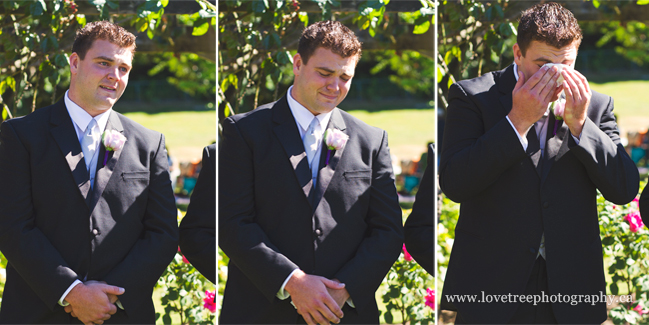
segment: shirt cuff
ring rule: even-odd
[[[346,302],[350,307],[355,308],[355,306],[352,299],[351,300],[351,296]]]
[[[71,290],[77,285],[81,283],[82,283],[79,279],[75,280],[63,294],[58,302],[59,305],[65,307],[69,305],[69,304],[65,299]]]
[[[528,146],[527,135],[527,133],[531,129],[531,125],[526,131],[524,136],[521,136],[518,132],[516,128],[509,118],[510,117],[506,116],[507,121],[509,122],[516,134],[525,152]]]
[[[572,136],[572,132],[571,135],[573,139],[576,143],[578,146],[579,144],[581,135],[580,133],[579,137],[577,137],[573,135]]]
[[[290,295],[289,293],[285,291],[285,287],[288,282],[295,272],[296,272],[300,269],[296,269],[291,272],[283,283],[276,295],[280,300],[284,300],[290,297]]]

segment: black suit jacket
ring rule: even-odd
[[[378,323],[378,313],[374,293],[398,256],[403,242],[401,214],[392,171],[386,132],[369,126],[341,110],[334,109],[328,127],[338,129],[350,136],[344,148],[332,152],[329,164],[325,166],[327,152],[324,143],[316,187],[312,187],[311,175],[302,141],[294,118],[284,96],[280,101],[262,106],[248,113],[231,117],[223,121],[223,135],[219,155],[219,245],[230,258],[228,276],[220,319],[220,323],[295,323],[303,320],[290,303],[292,299],[280,300],[275,296],[290,273],[298,267],[306,273],[337,279],[344,283],[356,307],[352,309],[345,305],[343,323]]]
[[[545,239],[549,295],[606,294],[596,200],[597,190],[608,200],[618,204],[627,204],[637,195],[639,178],[637,169],[620,143],[619,134],[613,113],[613,100],[608,96],[593,92],[579,144],[575,143],[566,125],[561,120],[557,132],[553,135],[554,115],[549,116],[546,151],[542,159],[538,153],[524,151],[513,128],[505,118],[512,106],[512,91],[516,83],[512,66],[505,69],[454,84],[450,89],[448,112],[440,165],[440,187],[451,200],[461,203],[459,218],[442,297],[443,308],[457,309],[468,323],[506,323],[518,307],[517,303],[449,303],[449,295],[462,294],[481,295],[481,290],[486,294],[522,294],[537,256],[542,233]],[[605,303],[591,304],[552,303],[552,308],[559,323],[601,323],[607,319]]]
[[[180,247],[183,254],[197,270],[213,283],[216,283],[216,179],[215,173],[216,169],[216,145],[214,144],[204,148],[201,170],[195,187],[192,193],[190,203],[187,209],[187,212],[180,225]]]
[[[419,264],[430,274],[435,276],[436,272],[435,267],[436,238],[435,234],[437,224],[435,216],[437,211],[436,206],[437,201],[436,190],[437,185],[436,178],[436,164],[434,144],[430,144],[428,150],[427,166],[422,178],[415,200],[411,214],[408,217],[404,226],[405,240],[405,244],[408,251],[418,264]]]
[[[58,305],[59,298],[76,279],[97,280],[125,288],[125,294],[118,296],[125,310],[120,310],[105,323],[155,323],[154,305],[151,298],[154,285],[176,252],[178,236],[175,205],[169,177],[163,135],[145,128],[115,112],[111,112],[106,128],[120,131],[128,139],[121,150],[110,152],[107,164],[103,166],[105,147],[101,145],[94,187],[91,189],[79,141],[63,100],[55,104],[38,110],[24,117],[5,121],[0,129],[0,249],[8,260],[6,281],[0,312],[0,323],[64,323],[77,322]]]

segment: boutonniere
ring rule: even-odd
[[[337,129],[330,129],[332,128],[326,130],[325,135],[325,142],[327,146],[328,150],[326,164],[324,164],[328,166],[331,153],[331,151],[338,150],[342,149],[345,145],[349,138],[349,136],[341,131]]]
[[[552,103],[552,108],[555,118],[554,128],[553,135],[556,135],[559,123],[563,120],[563,117],[565,113],[565,102],[560,99],[559,99],[558,100]]]
[[[123,148],[127,138],[118,131],[114,130],[106,130],[102,135],[102,141],[106,149],[104,161],[103,165],[105,166],[107,162],[108,156],[108,151],[117,151]]]

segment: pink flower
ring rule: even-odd
[[[432,288],[427,288],[427,294],[425,297],[425,305],[429,307],[434,310],[435,310],[435,290],[431,289]]]
[[[403,244],[403,248],[402,248],[404,255],[404,259],[407,261],[412,261],[413,259],[412,257],[408,252],[406,248],[405,244]]]
[[[180,247],[178,247],[178,253],[180,253],[182,257],[183,262],[189,264],[190,264],[190,263],[182,253],[180,249]]]
[[[561,100],[557,100],[554,104],[553,111],[554,109],[554,113],[556,120],[560,120],[563,119],[565,111],[565,102],[564,102]]]
[[[325,141],[327,146],[329,150],[339,150],[343,148],[348,140],[349,136],[341,131],[337,129],[330,129],[332,128],[326,130],[325,137]]]
[[[641,229],[644,225],[639,212],[635,211],[627,215],[624,219],[629,222],[631,232],[636,232]]]
[[[203,307],[211,311],[211,313],[215,313],[216,311],[216,307],[215,298],[216,290],[215,290],[211,292],[209,291],[205,291],[206,298],[203,299],[204,304]]]
[[[645,307],[640,304],[638,304],[633,310],[637,312],[641,315],[645,314],[649,314],[649,309],[642,308]]]
[[[117,151],[121,149],[124,145],[126,141],[126,137],[122,135],[119,131],[113,130],[107,130],[102,134],[103,143],[107,151]]]

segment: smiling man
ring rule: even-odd
[[[229,257],[228,276],[220,318],[220,324],[319,323],[377,324],[379,316],[374,294],[380,283],[399,254],[403,241],[401,216],[385,131],[369,126],[336,107],[347,95],[361,51],[360,43],[352,32],[339,22],[323,21],[309,26],[303,33],[293,60],[294,83],[279,101],[262,106],[248,113],[234,116],[224,120],[219,156],[219,245]]]
[[[152,299],[153,287],[177,250],[178,231],[174,198],[170,183],[164,138],[160,133],[146,129],[111,109],[126,89],[135,49],[135,36],[117,25],[103,21],[90,23],[78,31],[70,58],[71,86],[58,103],[37,110],[29,115],[4,122],[0,129],[0,248],[7,259],[7,276],[0,312],[0,323],[51,324],[66,324],[82,322],[86,324],[118,324],[155,323],[155,312]]]
[[[583,35],[573,14],[557,3],[543,3],[524,11],[520,19],[514,53],[514,64],[501,71],[492,72],[477,78],[458,82],[451,87],[439,176],[441,189],[451,199],[461,204],[459,217],[442,296],[442,309],[457,310],[456,324],[599,324],[606,321],[605,284],[596,197],[599,190],[606,199],[618,204],[628,203],[637,195],[639,178],[637,169],[621,145],[611,97],[591,91],[587,79],[573,67]],[[546,63],[561,64],[560,68]]]

